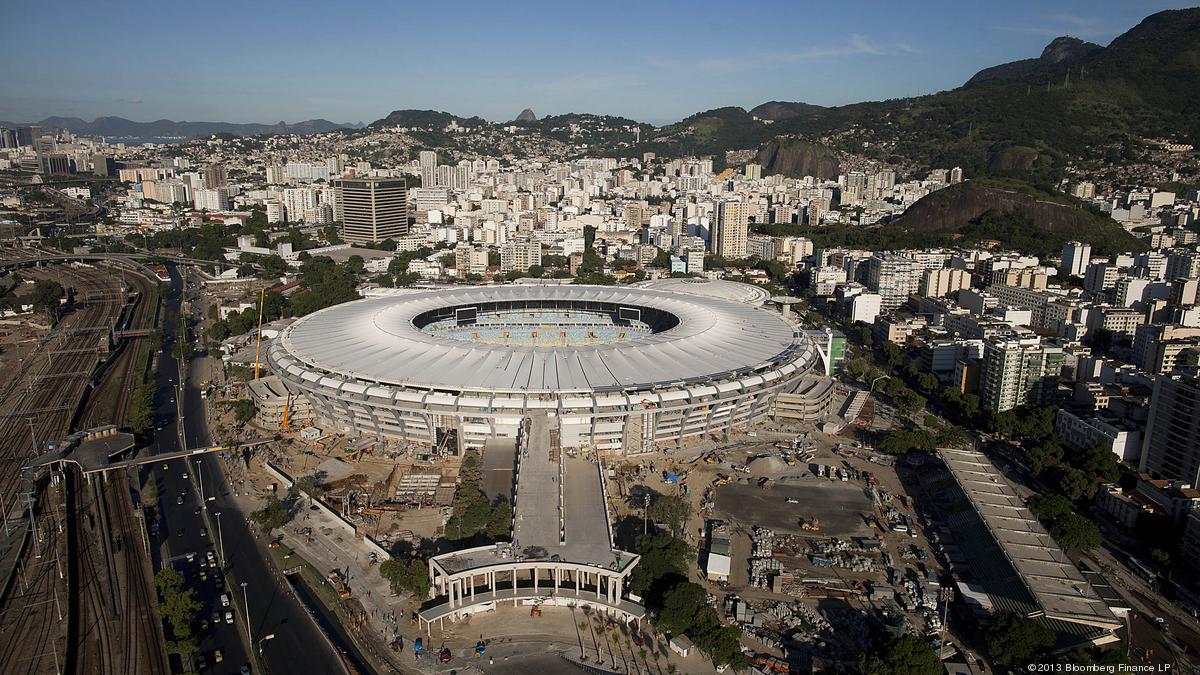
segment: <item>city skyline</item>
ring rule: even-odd
[[[0,119],[27,122],[50,116],[119,116],[141,121],[168,119],[267,123],[322,118],[340,122],[371,122],[396,109],[429,108],[505,122],[527,107],[542,115],[574,112],[620,115],[661,126],[697,112],[723,106],[751,107],[773,99],[832,105],[924,94],[957,87],[981,68],[1037,55],[1054,36],[1069,35],[1104,45],[1152,12],[1187,5],[1174,2],[1069,2],[1050,9],[1028,1],[990,8],[938,2],[916,8],[879,4],[852,16],[829,8],[803,8],[769,2],[741,11],[741,22],[725,17],[716,3],[693,3],[685,14],[672,7],[626,5],[600,15],[575,7],[536,2],[515,9],[465,5],[458,20],[434,6],[395,7],[371,2],[336,8],[308,3],[246,8],[217,2],[207,8],[221,30],[209,30],[189,11],[165,6],[150,14],[136,7],[103,8],[80,3],[55,8],[55,35],[70,49],[46,50],[44,31],[14,31],[0,54]],[[31,25],[46,23],[48,7],[13,7],[15,23]]]

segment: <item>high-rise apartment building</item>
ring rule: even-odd
[[[942,297],[953,294],[965,288],[969,288],[971,284],[971,274],[966,270],[954,268],[943,268],[924,271],[919,294],[925,297]]]
[[[222,211],[229,208],[230,201],[229,190],[226,188],[218,188],[214,189],[201,189],[193,191],[193,199],[194,207],[199,210],[218,211]]]
[[[534,265],[541,265],[542,260],[540,243],[535,240],[515,240],[504,243],[501,249],[501,272],[520,271],[524,272]]]
[[[1043,344],[1040,338],[1034,335],[1025,336],[1010,334],[992,336],[985,342],[980,385],[982,402],[993,412],[999,413],[1027,404],[1041,404],[1053,400],[1064,356],[1064,350],[1060,345]]]
[[[283,191],[282,199],[286,212],[286,218],[289,223],[308,222],[307,213],[317,205],[316,192],[309,188],[288,188]]]
[[[1195,485],[1200,484],[1200,383],[1193,378],[1159,376],[1155,381],[1139,470],[1155,478],[1179,480]]]
[[[1080,277],[1083,276],[1086,269],[1091,258],[1091,245],[1088,243],[1083,243],[1076,241],[1071,241],[1064,245],[1062,253],[1062,265],[1066,273],[1070,276]]]
[[[921,282],[924,270],[922,265],[916,260],[905,256],[888,253],[878,253],[868,259],[867,287],[882,297],[881,306],[884,311],[895,309],[907,302],[910,295],[917,293]]]
[[[206,188],[211,189],[226,187],[228,183],[228,176],[226,167],[221,164],[213,164],[206,168],[204,174],[204,183]]]
[[[714,254],[729,259],[741,259],[747,257],[748,219],[746,205],[740,201],[725,200],[718,203],[713,211],[710,226],[710,245]]]
[[[343,224],[343,239],[350,243],[373,243],[406,235],[409,229],[408,219],[407,188],[403,178],[354,178],[337,180],[333,183],[338,193],[338,212]]]

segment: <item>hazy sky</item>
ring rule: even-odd
[[[1135,0],[1098,0],[982,2],[967,0],[821,2],[805,1],[607,1],[411,2],[386,0],[145,2],[135,0],[35,2],[11,0],[4,11],[5,36],[0,41],[0,120],[32,121],[49,115],[247,122],[295,121],[319,117],[341,122],[372,121],[397,108],[429,108],[503,121],[530,107],[539,115],[574,111],[617,114],[661,125],[699,111],[731,104],[748,108],[769,100],[795,100],[827,105],[928,93],[957,86],[983,67],[1037,55],[1049,40],[1064,33],[1103,44],[1155,11],[1189,4]]]

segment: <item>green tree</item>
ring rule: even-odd
[[[1046,528],[1059,545],[1067,549],[1086,550],[1098,547],[1100,543],[1100,535],[1098,527],[1089,519],[1077,513],[1071,500],[1060,494],[1036,495],[1028,500],[1027,505],[1030,510]]]
[[[137,387],[126,412],[126,425],[136,434],[143,433],[151,427],[153,422],[153,396],[154,392],[153,385],[146,382]]]
[[[1079,469],[1067,467],[1060,472],[1057,483],[1059,491],[1073,502],[1078,502],[1091,499],[1097,488],[1097,481],[1093,476]]]
[[[407,560],[392,559],[380,563],[378,569],[381,576],[388,581],[394,594],[409,593],[419,599],[427,597],[431,586],[428,575],[428,561],[417,558],[411,558]]]
[[[164,568],[155,575],[155,586],[158,593],[158,603],[161,616],[169,624],[165,628],[166,648],[168,653],[179,655],[185,662],[190,661],[191,656],[198,648],[198,641],[193,631],[192,624],[195,620],[202,606],[194,589],[185,588],[183,576],[172,568]]]
[[[254,418],[256,411],[254,403],[247,399],[239,399],[231,403],[231,407],[234,413],[235,420],[239,424],[244,424]]]
[[[262,508],[251,513],[251,519],[257,523],[268,533],[285,525],[289,519],[288,509],[284,503],[274,495],[268,495],[265,503]]]
[[[1063,458],[1064,452],[1062,446],[1054,439],[1034,445],[1026,446],[1025,453],[1025,462],[1028,467],[1035,475],[1039,475],[1051,468],[1058,466]]]
[[[686,523],[691,514],[691,506],[686,500],[677,495],[657,495],[652,501],[648,511],[649,517],[656,521],[665,523],[670,529],[672,533],[678,533]]]
[[[639,553],[641,557],[630,578],[630,590],[640,596],[647,596],[655,587],[664,585],[664,580],[671,578],[686,579],[688,561],[692,555],[692,549],[685,541],[669,535],[649,535],[641,538],[639,542]]]
[[[945,672],[943,665],[934,652],[928,645],[908,633],[878,648],[873,652],[860,656],[858,666],[863,675],[938,675]]]
[[[922,396],[911,389],[907,388],[903,388],[900,392],[893,397],[893,402],[897,410],[902,413],[910,415],[924,408],[926,404],[926,399]]]
[[[59,281],[40,279],[35,281],[33,289],[29,297],[29,301],[35,312],[40,312],[49,316],[52,322],[56,321],[60,314],[60,301],[65,297],[65,291]]]
[[[492,510],[489,516],[486,528],[486,534],[493,539],[506,538],[510,535],[512,526],[513,512],[512,506],[506,501],[500,501]]]
[[[700,611],[707,606],[707,599],[705,590],[700,586],[692,582],[682,582],[673,587],[664,594],[663,606],[658,615],[657,623],[660,629],[670,635],[678,635],[686,633],[692,626]]]
[[[997,615],[987,629],[986,642],[989,653],[995,663],[1009,669],[1023,670],[1027,664],[1035,662],[1043,658],[1053,643],[1053,634],[1042,622],[1020,616],[1014,613],[1005,611]]]

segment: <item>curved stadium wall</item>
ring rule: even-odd
[[[272,342],[267,355],[270,368],[308,398],[320,423],[342,432],[379,436],[420,445],[482,446],[491,436],[515,437],[522,419],[532,410],[543,409],[556,416],[561,446],[634,451],[677,445],[687,438],[745,429],[767,415],[776,394],[794,391],[802,378],[819,360],[814,345],[798,330],[770,310],[720,299],[634,288],[508,285],[445,289],[361,300],[324,309],[297,321]]]

